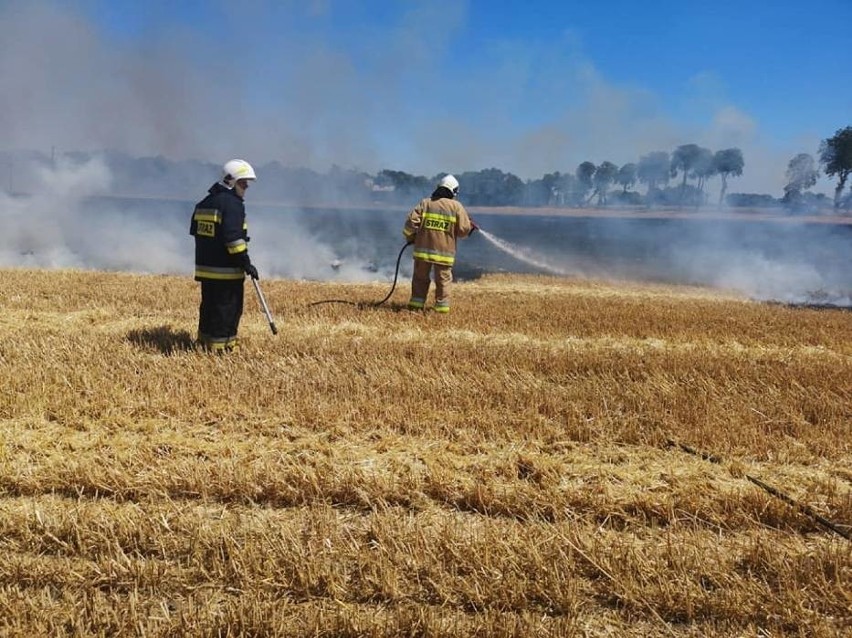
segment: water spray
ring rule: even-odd
[[[556,266],[547,263],[539,258],[530,255],[528,250],[516,246],[480,228],[479,231],[486,240],[503,252],[513,257],[518,260],[540,269],[557,275],[568,276],[571,274],[565,270]]]

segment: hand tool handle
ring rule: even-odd
[[[272,334],[277,336],[277,327],[276,327],[265,299],[261,290],[257,279],[251,278],[252,282],[256,291],[259,300],[270,327]]]

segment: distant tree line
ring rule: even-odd
[[[695,144],[680,145],[672,151],[655,151],[620,166],[606,160],[597,165],[590,161],[582,161],[573,172],[554,172],[526,181],[513,174],[494,168],[458,173],[464,202],[473,206],[566,207],[666,207],[699,207],[711,205],[708,181],[718,176],[718,197],[711,204],[737,207],[780,207],[795,212],[808,212],[833,205],[835,209],[852,209],[852,192],[843,193],[852,167],[852,127],[845,127],[821,142],[817,161],[807,153],[797,154],[788,164],[783,196],[776,198],[768,194],[728,193],[729,180],[743,175],[745,161],[742,151],[735,147],[713,151]],[[371,201],[403,203],[427,193],[440,175],[429,178],[385,169],[375,176],[362,174],[349,180],[353,185],[363,179]],[[819,177],[819,166],[827,176],[838,178],[832,202],[824,195],[810,192]],[[637,184],[644,187],[644,192],[637,191]]]
[[[713,152],[694,144],[687,144],[676,148],[672,153],[659,151],[642,156],[637,162],[630,162],[619,166],[607,160],[597,165],[590,161],[582,161],[573,172],[558,171],[525,181],[513,174],[494,168],[457,174],[461,186],[461,195],[467,204],[477,206],[559,207],[657,206],[702,206],[708,202],[707,180],[718,174],[721,178],[720,204],[724,199],[728,179],[742,174],[744,161],[741,149],[733,148]],[[389,201],[401,194],[410,195],[415,189],[422,193],[438,176],[430,180],[394,171],[382,171],[373,182]],[[644,194],[635,189],[638,183],[645,186]],[[677,177],[679,183],[671,184]]]
[[[836,209],[852,209],[852,193],[844,192],[852,167],[852,125],[821,141],[817,157],[801,152],[788,161],[783,195],[777,199],[770,194],[728,193],[729,181],[742,175],[746,164],[740,148],[713,150],[689,143],[668,151],[653,151],[620,166],[607,160],[597,164],[584,160],[572,171],[547,173],[539,178],[525,180],[496,168],[456,173],[461,185],[461,200],[469,206],[544,207],[691,207],[715,206],[752,207],[782,207],[797,213],[832,206]],[[307,168],[289,167],[276,161],[255,167],[259,178],[252,190],[253,197],[265,201],[363,206],[382,204],[406,206],[430,193],[441,174],[428,177],[385,168],[376,174],[334,166],[325,174]],[[174,161],[161,157],[136,159],[120,153],[100,153],[112,172],[112,192],[129,195],[197,197],[198,186],[218,176],[218,165],[200,161]],[[820,168],[826,176],[837,178],[833,200],[809,190],[818,182]],[[29,152],[25,161],[43,164],[55,162],[56,158]],[[83,162],[93,154],[68,153],[61,157],[66,161]],[[0,160],[10,165],[21,160],[0,152]],[[710,192],[710,180],[718,176],[718,191]],[[17,191],[27,192],[26,184],[17,184]],[[11,182],[5,189],[14,193],[16,189]]]

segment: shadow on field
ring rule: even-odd
[[[157,351],[163,354],[168,355],[181,351],[188,351],[193,349],[193,338],[186,330],[175,331],[170,326],[164,325],[159,327],[137,330],[133,330],[128,333],[127,339],[135,345],[147,349]]]

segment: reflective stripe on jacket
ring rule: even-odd
[[[408,214],[403,231],[406,240],[414,242],[413,258],[429,262],[452,267],[455,259],[457,238],[467,237],[472,229],[470,218],[461,203],[456,200],[448,198],[424,198]]]
[[[243,200],[232,189],[228,189],[220,183],[216,183],[210,188],[206,197],[195,206],[189,233],[195,237],[195,279],[199,281],[204,280],[240,280],[245,278],[244,265],[247,256],[248,242],[247,227]]]

